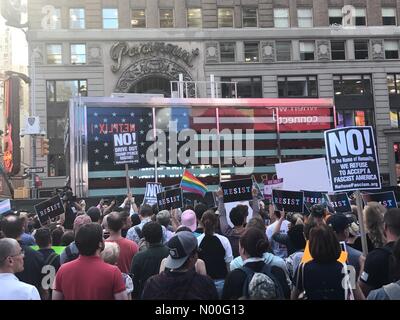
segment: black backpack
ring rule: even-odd
[[[281,300],[285,300],[284,291],[281,284],[277,278],[273,274],[270,265],[265,264],[260,272],[256,272],[248,267],[243,266],[239,269],[246,274],[246,279],[243,285],[242,294],[242,298],[246,299],[250,299],[253,297],[249,291],[249,286],[254,276],[256,275],[261,278],[264,277],[264,280],[269,282],[272,281],[274,285],[275,289],[274,288],[276,298],[274,299]],[[257,299],[262,299],[261,297]]]
[[[47,258],[45,262],[45,265],[53,265],[53,264],[59,255],[55,252],[52,252]]]

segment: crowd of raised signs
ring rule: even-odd
[[[258,299],[359,300],[400,300],[400,209],[394,208],[388,209],[378,202],[368,202],[363,211],[368,247],[367,257],[363,255],[357,213],[353,201],[350,212],[333,212],[324,204],[311,204],[302,214],[275,210],[277,208],[258,198],[258,190],[253,189],[249,206],[242,204],[225,208],[223,190],[217,193],[217,207],[210,208],[202,203],[177,209],[159,211],[157,206],[143,205],[138,207],[130,193],[120,205],[114,201],[87,208],[84,202],[65,201],[65,213],[43,226],[33,212],[7,212],[1,215],[0,234],[0,299],[13,300],[141,300],[219,300]]]

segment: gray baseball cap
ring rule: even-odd
[[[171,238],[167,244],[169,251],[169,255],[166,261],[165,267],[171,269],[177,269],[181,267],[187,260],[194,250],[197,249],[198,244],[195,236],[191,232],[187,231],[181,231]]]

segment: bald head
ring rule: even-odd
[[[18,242],[14,239],[10,238],[2,238],[4,239],[0,239],[0,268],[2,268],[6,263],[7,256],[8,257],[17,254],[20,247]]]

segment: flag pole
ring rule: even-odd
[[[358,215],[358,219],[360,228],[360,230],[361,241],[363,254],[366,258],[368,251],[367,241],[364,223],[363,211],[363,207],[361,193],[358,189],[355,192]]]
[[[128,195],[130,192],[130,185],[129,170],[127,162],[125,165],[126,184]]]

